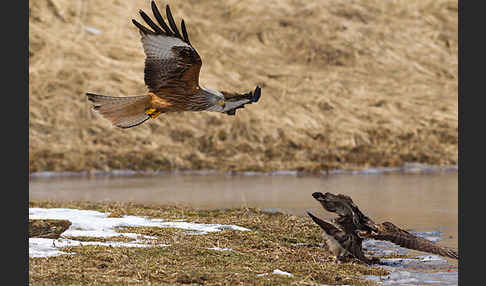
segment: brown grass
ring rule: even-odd
[[[150,1],[39,0],[29,2],[29,115],[29,153],[30,171],[65,171],[125,169],[146,170],[192,169],[255,170],[295,169],[310,170],[399,166],[406,162],[446,165],[457,163],[458,115],[457,106],[458,39],[457,0],[401,0],[303,1],[289,0],[255,1],[158,1],[159,7],[169,3],[178,22],[184,17],[193,44],[202,58],[201,84],[218,89],[241,92],[253,90],[256,85],[263,87],[261,101],[238,111],[236,117],[212,113],[189,113],[167,114],[133,129],[123,130],[114,128],[91,112],[84,93],[88,91],[113,96],[139,95],[146,92],[143,80],[144,55],[137,30],[131,22],[132,18],[140,19],[137,10],[150,11]],[[84,27],[94,27],[103,33],[95,35]]]
[[[219,210],[197,210],[189,207],[175,206],[146,205],[130,203],[98,202],[79,202],[39,201],[30,203],[30,207],[64,207],[86,209],[118,213],[122,215],[138,215],[169,220],[183,218],[191,222],[227,224],[234,224],[249,228],[250,232],[228,230],[200,235],[189,235],[188,231],[174,228],[140,227],[120,228],[120,232],[128,231],[157,237],[157,243],[170,245],[162,247],[135,248],[93,246],[66,247],[61,250],[77,254],[43,258],[29,258],[29,285],[176,285],[188,284],[221,285],[320,285],[324,284],[377,285],[376,282],[364,280],[358,277],[365,275],[387,275],[389,272],[378,266],[371,267],[354,261],[338,264],[334,262],[326,248],[318,246],[322,241],[320,228],[308,218],[278,213],[266,213],[258,209],[246,208]],[[276,268],[291,273],[292,277],[271,274]],[[114,238],[95,239],[82,237],[81,241],[106,241]],[[208,249],[213,247],[230,248],[234,251],[220,251]],[[256,276],[263,273],[270,275]]]

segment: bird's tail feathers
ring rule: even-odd
[[[100,114],[106,119],[110,120],[114,126],[121,128],[128,128],[136,126],[144,122],[151,117],[145,112],[149,106],[151,99],[148,95],[124,97],[116,97],[106,96],[89,93],[87,93],[88,98],[93,104],[93,109]]]

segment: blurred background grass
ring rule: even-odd
[[[312,171],[340,168],[353,169],[403,165],[406,161],[438,165],[457,164],[458,141],[458,20],[457,1],[439,0],[363,0],[357,1],[235,0],[221,1],[197,0],[156,2],[161,9],[169,3],[177,23],[184,17],[191,41],[203,60],[200,81],[202,85],[227,91],[246,92],[258,85],[262,86],[262,97],[259,102],[239,111],[235,117],[210,112],[166,114],[132,129],[117,129],[91,112],[84,93],[91,92],[114,96],[140,95],[146,92],[143,80],[144,57],[139,34],[131,19],[140,19],[139,8],[150,13],[150,1],[92,0],[38,0],[29,2],[29,172],[128,169],[143,170],[203,169],[260,171],[293,169]]]

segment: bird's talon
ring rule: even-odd
[[[144,112],[152,118],[156,118],[159,114],[160,116],[160,112],[158,112],[155,108],[150,108],[148,109]]]

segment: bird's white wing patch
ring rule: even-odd
[[[159,35],[152,35],[148,34],[142,36],[142,42],[146,56],[151,59],[156,60],[165,60],[170,59],[174,57],[174,55],[171,49],[175,46],[188,47],[192,47],[180,39],[175,37],[168,36],[157,34]]]
[[[241,106],[250,102],[252,100],[250,99],[240,99],[242,100],[232,101],[226,101],[225,103],[225,107],[223,111],[221,112],[226,112],[235,108]]]

